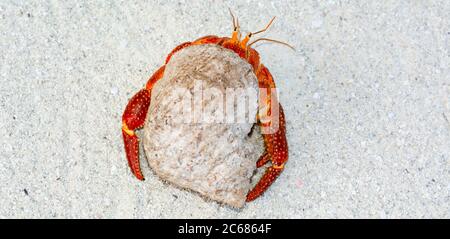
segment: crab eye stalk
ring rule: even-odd
[[[240,47],[244,49],[248,48],[247,47],[247,44],[250,39],[250,38],[252,35],[251,31],[250,33],[248,33],[244,39],[240,42]]]

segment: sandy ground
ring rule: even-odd
[[[118,217],[147,218],[350,218],[359,217],[382,218],[439,217],[450,218],[450,33],[450,1],[240,1],[221,3],[217,1],[207,4],[202,1],[159,2],[145,1],[86,1],[67,3],[56,1],[25,1],[7,0],[0,3],[0,218],[7,218],[114,218]],[[283,174],[264,196],[240,211],[204,200],[198,196],[163,183],[144,164],[145,183],[133,179],[125,159],[120,128],[122,112],[129,98],[144,85],[149,75],[161,65],[167,53],[178,44],[208,34],[229,35],[232,28],[227,6],[234,9],[244,30],[257,30],[264,26],[273,15],[279,16],[274,25],[264,36],[286,41],[295,46],[296,52],[276,44],[261,44],[257,46],[263,62],[272,71],[280,90],[280,97],[286,111],[290,159]]]

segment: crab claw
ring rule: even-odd
[[[140,180],[144,180],[144,178],[140,168],[139,157],[139,140],[135,133],[135,130],[141,128],[144,124],[147,113],[150,103],[150,91],[146,89],[142,89],[142,90],[135,94],[131,99],[127,105],[122,117],[122,131],[127,160],[133,174]]]
[[[278,177],[284,169],[284,165],[288,159],[288,146],[286,136],[286,131],[285,118],[283,110],[280,104],[279,106],[279,126],[278,131],[270,134],[263,134],[264,142],[265,142],[266,152],[261,156],[256,165],[258,168],[266,164],[270,160],[272,164],[271,166],[267,168],[265,173],[260,180],[256,185],[247,195],[246,201],[249,202],[254,200],[264,193]]]
[[[122,130],[123,136],[126,154],[127,160],[128,160],[128,164],[131,169],[132,173],[136,176],[136,178],[140,180],[144,180],[144,178],[140,168],[139,157],[139,142],[138,138],[135,134],[131,135],[129,135],[123,128]]]
[[[257,184],[254,188],[254,189],[250,191],[247,195],[246,201],[249,202],[254,200],[264,193],[281,173],[283,170],[283,165],[279,166],[273,165],[268,168],[267,168],[265,173]]]
[[[266,151],[259,159],[256,164],[257,168],[259,168],[263,166],[271,159],[269,154]]]

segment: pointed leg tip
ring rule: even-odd
[[[145,179],[142,174],[141,172],[133,172],[134,176],[140,181],[145,181]]]
[[[269,161],[270,161],[270,156],[266,151],[260,158],[257,162],[256,164],[257,168],[259,168],[263,166]]]
[[[132,173],[138,180],[143,181],[145,180],[142,173],[140,168],[139,157],[139,142],[137,137],[134,133],[134,130],[132,135],[131,135],[125,131],[127,130],[122,129],[124,142],[127,161]]]
[[[255,200],[263,194],[263,192],[258,190],[253,189],[251,190],[247,193],[246,200],[246,202],[251,202]]]
[[[257,198],[247,196],[246,201],[247,202],[251,202],[255,200]]]
[[[250,202],[256,199],[265,193],[266,189],[267,190],[280,174],[283,170],[283,167],[276,166],[272,165],[271,167],[267,168],[265,173],[260,180],[256,185],[247,195],[246,202]]]

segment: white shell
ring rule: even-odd
[[[257,96],[248,100],[247,112],[248,122],[240,123],[202,123],[198,114],[186,119],[179,111],[182,99],[186,99],[186,94],[174,94],[175,89],[186,89],[191,93],[196,92],[201,81],[204,90],[214,88],[224,94],[227,88],[239,88],[258,92],[258,86],[257,79],[249,64],[232,51],[212,44],[187,47],[175,54],[165,68],[164,77],[156,83],[152,91],[151,103],[144,129],[144,148],[150,166],[159,177],[180,187],[195,191],[208,198],[236,207],[241,207],[245,204],[246,194],[251,188],[250,180],[256,170],[256,162],[264,151],[263,141],[258,126],[253,127],[258,107]],[[226,111],[221,98],[207,98],[189,101],[195,107],[202,106],[205,113],[222,112]],[[235,104],[245,99],[245,95],[238,96]]]

